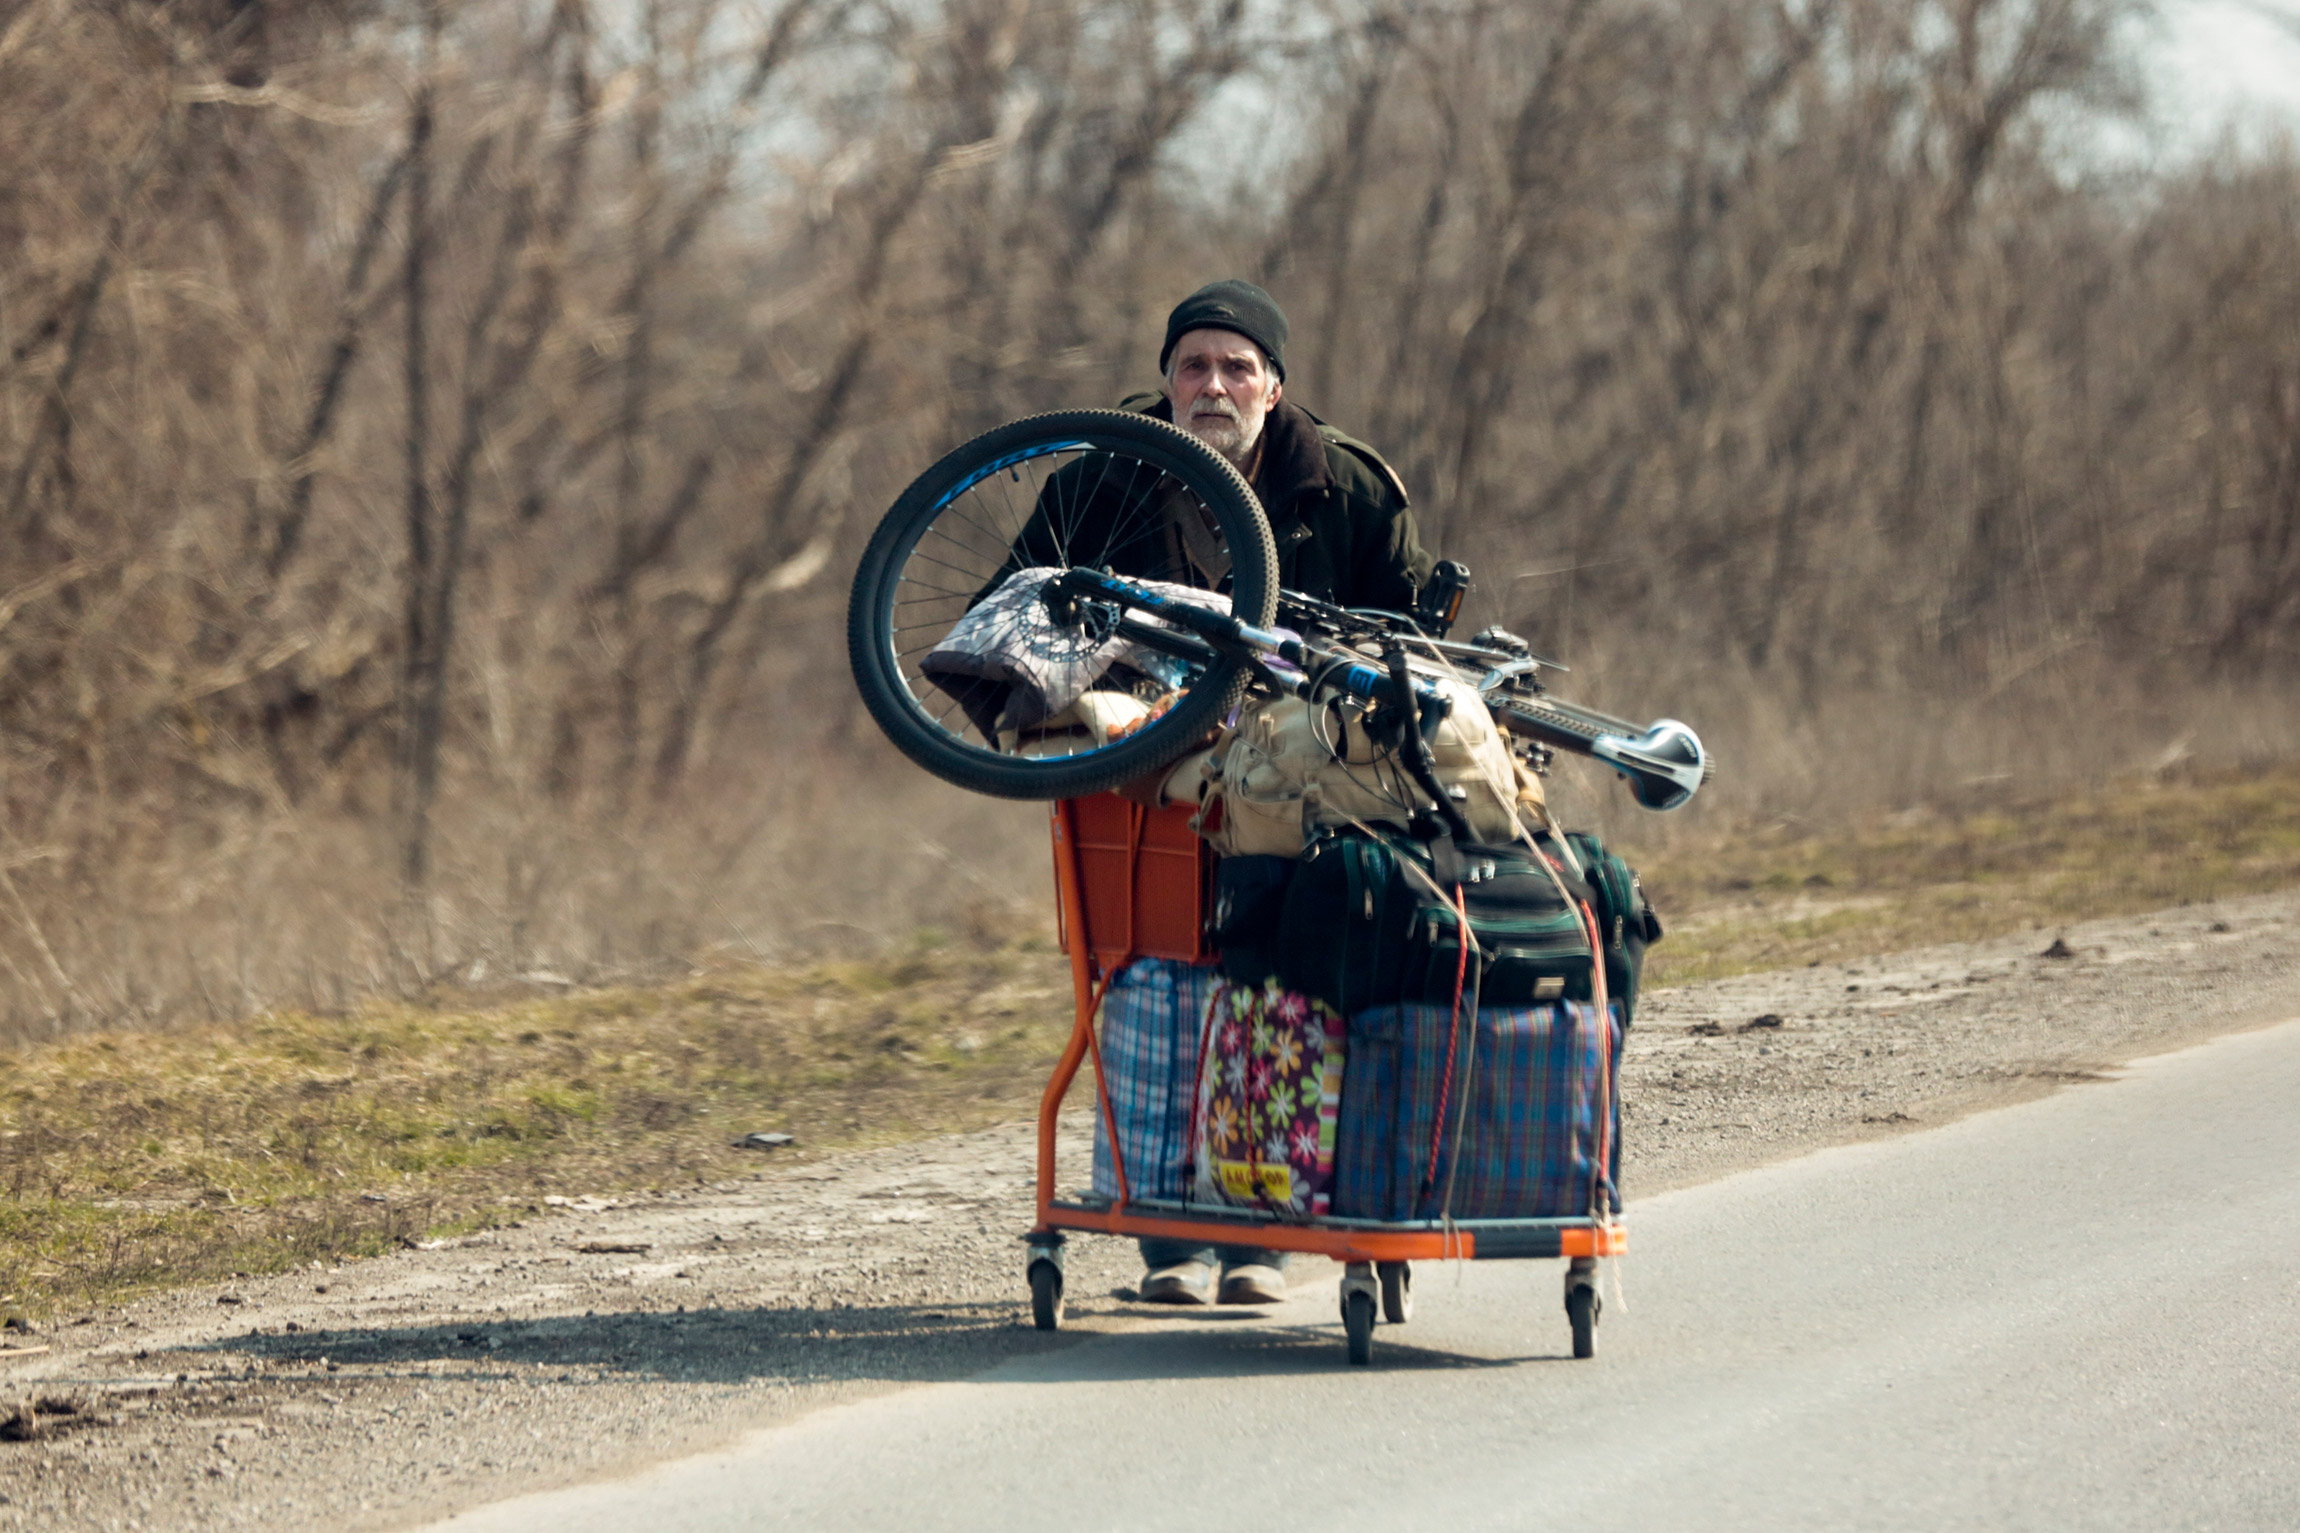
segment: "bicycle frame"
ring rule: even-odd
[[[1459,819],[1426,767],[1427,742],[1453,703],[1437,680],[1412,670],[1412,652],[1417,645],[1450,670],[1456,657],[1476,660],[1488,667],[1475,686],[1501,727],[1545,749],[1561,749],[1601,761],[1623,776],[1639,804],[1661,812],[1682,807],[1714,775],[1714,762],[1690,727],[1668,718],[1643,726],[1548,696],[1535,675],[1542,662],[1526,654],[1428,639],[1402,614],[1371,618],[1289,596],[1286,600],[1327,621],[1347,623],[1367,642],[1380,643],[1384,660],[1378,665],[1360,649],[1277,628],[1265,628],[1184,602],[1097,570],[1075,568],[1048,582],[1043,598],[1057,622],[1089,626],[1205,666],[1222,658],[1243,659],[1271,690],[1311,700],[1347,698],[1368,709],[1370,721],[1389,710],[1391,723],[1374,727],[1404,749],[1405,763],[1449,823]],[[1400,714],[1410,706],[1414,728],[1406,729]],[[1132,616],[1135,611],[1150,613],[1155,623]],[[1456,836],[1467,840],[1465,828],[1454,823]]]

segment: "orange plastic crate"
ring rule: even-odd
[[[1205,923],[1211,903],[1214,854],[1190,828],[1191,810],[1187,805],[1151,810],[1111,794],[1058,802],[1054,812],[1054,856],[1076,858],[1081,911],[1059,910],[1063,950],[1076,958],[1081,929],[1093,966],[1105,974],[1131,958],[1152,957],[1210,964],[1216,957],[1206,938]]]

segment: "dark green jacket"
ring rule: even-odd
[[[1433,566],[1433,557],[1422,548],[1403,484],[1377,453],[1283,401],[1265,420],[1263,449],[1253,486],[1273,529],[1281,588],[1336,605],[1409,610]],[[1182,579],[1169,559],[1158,516],[1141,503],[1143,489],[1130,478],[1112,482],[1098,461],[1089,459],[1061,469],[1048,484],[998,574],[982,588],[985,595],[1019,567],[1103,563],[1122,576]],[[1171,405],[1160,395],[1142,394],[1125,399],[1121,407],[1171,421]]]
[[[1272,527],[1284,589],[1337,605],[1409,611],[1433,567],[1435,558],[1422,547],[1405,488],[1393,469],[1370,447],[1338,431],[1291,402],[1281,401],[1265,420],[1263,449],[1253,485]],[[1162,395],[1146,394],[1129,397],[1121,406],[1172,421],[1171,404]]]

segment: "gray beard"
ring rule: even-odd
[[[1185,426],[1205,444],[1237,467],[1243,468],[1257,444],[1264,420],[1256,420],[1250,433],[1242,420],[1219,414],[1197,414],[1189,418]]]

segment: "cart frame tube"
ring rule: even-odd
[[[1042,1096],[1038,1132],[1037,1225],[1039,1232],[1055,1228],[1050,1220],[1056,1173],[1056,1133],[1059,1110],[1092,1039],[1092,1022],[1099,1003],[1091,972],[1092,960],[1084,922],[1083,895],[1078,863],[1075,817],[1070,801],[1058,799],[1052,807],[1055,869],[1059,904],[1059,929],[1073,967],[1074,1019],[1072,1033]]]
[[[1325,1255],[1339,1261],[1394,1261],[1537,1257],[1587,1257],[1621,1255],[1627,1248],[1626,1228],[1618,1224],[1570,1221],[1488,1232],[1460,1227],[1373,1229],[1350,1226],[1242,1223],[1218,1218],[1193,1219],[1161,1214],[1133,1214],[1120,1207],[1093,1209],[1044,1199],[1042,1187],[1041,1228],[1159,1238]]]

